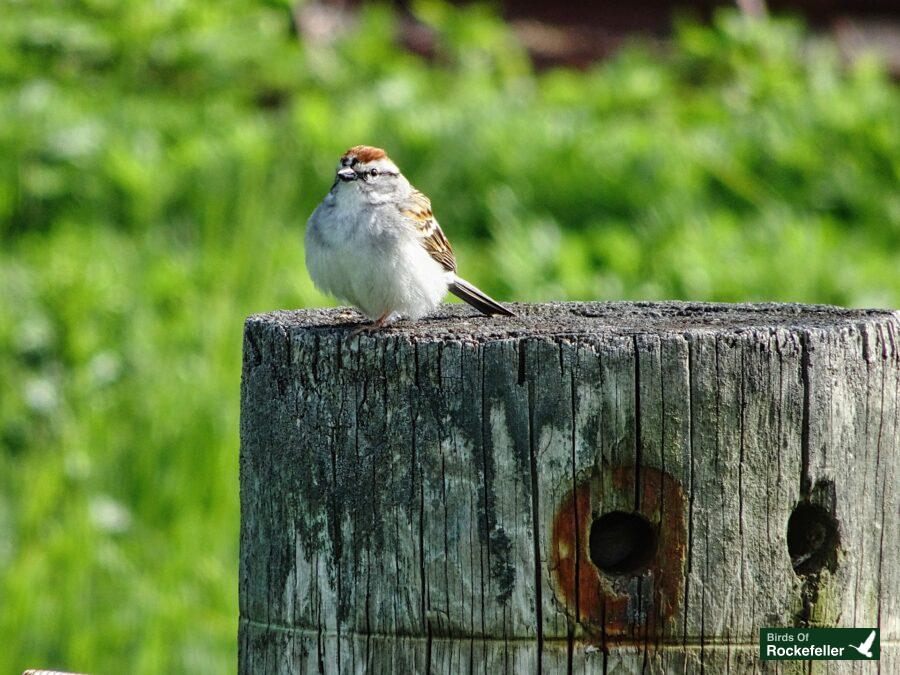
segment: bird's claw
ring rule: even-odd
[[[355,329],[348,335],[347,342],[349,342],[363,333],[378,330],[390,324],[390,313],[385,313],[372,323],[362,325]]]

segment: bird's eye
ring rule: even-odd
[[[370,176],[374,177],[378,175],[378,170],[374,168],[372,168],[369,173],[370,173]]]

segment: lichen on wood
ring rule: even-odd
[[[618,669],[622,672],[761,669],[756,646],[760,626],[881,625],[882,669],[899,664],[893,645],[900,635],[900,502],[897,485],[900,444],[900,319],[896,313],[817,306],[665,303],[556,303],[516,306],[517,319],[477,317],[460,305],[445,306],[436,317],[348,339],[359,318],[345,309],[278,312],[251,317],[245,326],[241,429],[240,672],[571,672]]]

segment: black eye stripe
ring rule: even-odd
[[[399,173],[397,172],[382,170],[377,170],[377,175],[382,176],[399,176]],[[365,170],[361,171],[356,169],[357,176],[361,178],[367,178],[370,174],[370,170]]]

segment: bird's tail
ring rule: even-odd
[[[516,316],[513,312],[507,309],[470,283],[456,276],[454,281],[450,284],[448,290],[459,298],[475,308],[485,315],[492,316],[498,315],[511,316]]]

